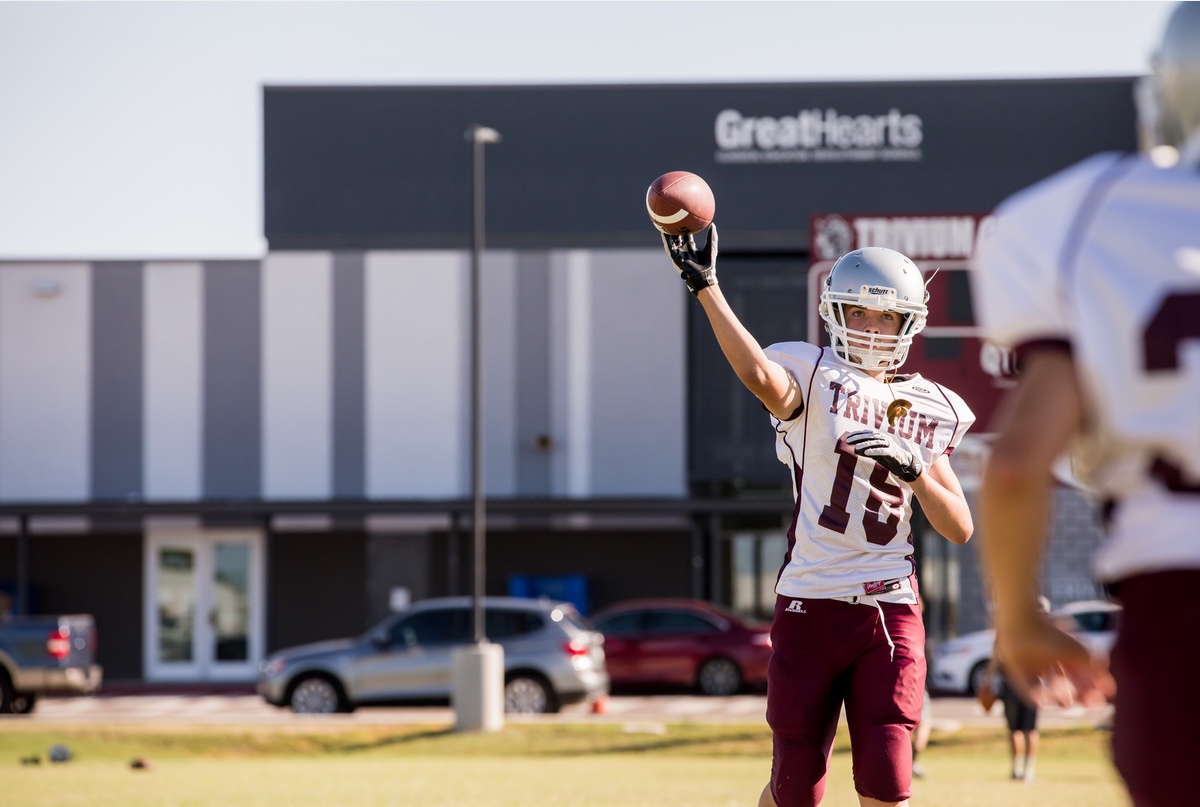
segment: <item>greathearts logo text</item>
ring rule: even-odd
[[[921,159],[920,146],[924,139],[923,122],[919,116],[891,109],[884,114],[843,115],[833,108],[802,110],[793,116],[750,116],[733,109],[722,110],[714,120],[718,162],[859,161],[889,160],[914,161]]]

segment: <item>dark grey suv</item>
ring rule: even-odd
[[[451,651],[471,642],[471,600],[467,598],[443,598],[420,601],[408,610],[388,618],[361,637],[300,646],[276,652],[261,664],[258,690],[267,702],[303,713],[327,713],[352,710],[358,706],[421,699],[445,699],[451,695]],[[505,709],[512,713],[551,713],[568,703],[602,698],[609,690],[602,639],[569,603],[517,598],[485,598],[485,632],[489,640],[503,645],[505,668]]]

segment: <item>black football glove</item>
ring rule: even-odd
[[[714,224],[709,226],[709,232],[704,248],[698,251],[692,234],[684,235],[662,235],[664,247],[669,257],[678,270],[688,289],[693,295],[697,295],[701,289],[718,284],[715,267],[718,251],[718,237],[716,228]]]
[[[901,480],[910,483],[916,480],[924,471],[924,467],[920,459],[913,453],[908,450],[896,439],[884,432],[869,430],[860,430],[847,435],[846,441],[853,449],[856,455],[873,459]]]

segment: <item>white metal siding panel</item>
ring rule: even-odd
[[[144,281],[144,304],[143,471],[144,497],[153,500],[188,500],[200,498],[202,474],[203,294],[203,266],[197,262],[146,263]]]
[[[373,498],[437,498],[463,495],[466,475],[462,466],[462,441],[469,438],[462,430],[464,337],[462,304],[466,297],[463,287],[467,279],[467,262],[464,253],[453,251],[408,251],[404,252],[371,252],[366,255],[366,434],[367,496]]]
[[[332,491],[332,254],[325,252],[269,254],[262,269],[262,417],[263,441],[262,490],[265,498],[328,498]]]
[[[592,411],[592,273],[590,253],[582,250],[553,253],[550,266],[551,400],[552,432],[555,439],[551,467],[551,492],[558,496],[586,497],[592,494],[592,446],[593,434]]]
[[[91,266],[83,263],[11,264],[0,267],[0,500],[85,500],[89,496],[91,384]]]
[[[686,305],[693,302],[661,250],[604,250],[591,252],[592,274],[591,411],[592,415],[591,492],[593,496],[686,496],[686,402]]]

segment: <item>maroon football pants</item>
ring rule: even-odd
[[[859,794],[882,801],[898,801],[911,797],[911,732],[920,719],[925,681],[924,628],[917,605],[881,603],[879,608],[864,598],[860,603],[779,596],[771,629],[773,651],[768,671],[767,720],[773,732],[772,794],[779,807],[815,806],[823,797],[829,757],[843,701],[845,705],[850,736],[855,788]]]
[[[1200,570],[1176,570],[1139,575],[1122,581],[1113,588],[1123,607],[1117,641],[1112,651],[1111,666],[1117,685],[1113,734],[1114,761],[1136,807],[1164,807],[1200,803],[1200,789],[1192,777],[1200,757],[1200,694],[1195,680],[1200,661]]]

